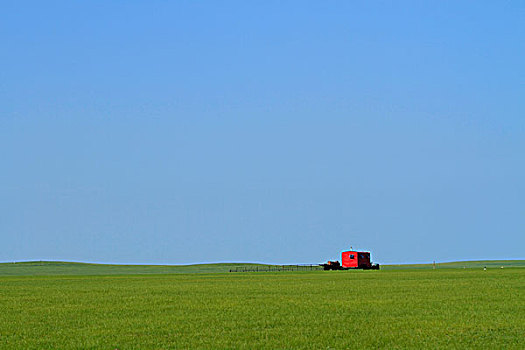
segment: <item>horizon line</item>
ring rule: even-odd
[[[160,264],[150,263],[129,263],[107,262],[91,262],[85,261],[63,260],[17,260],[13,261],[0,261],[0,264],[34,263],[71,263],[91,265],[106,265],[129,266],[187,266],[202,265],[225,264],[247,264],[270,265],[278,266],[285,265],[318,265],[321,263],[270,263],[262,262],[230,261],[199,262],[175,264],[165,263],[167,264],[158,263]],[[489,262],[500,261],[525,261],[525,258],[511,258],[509,259],[487,259],[465,260],[435,261],[435,264],[457,263],[464,262],[480,262],[485,261]],[[432,265],[434,261],[429,262],[414,262],[392,263],[381,263],[380,266],[391,266],[414,265]]]

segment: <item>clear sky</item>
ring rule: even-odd
[[[316,263],[339,257],[339,252],[352,247],[371,251],[373,260],[386,263],[525,258],[525,1],[258,1],[2,1],[0,11],[0,261],[53,260],[130,263],[181,263],[231,261],[254,261],[276,263]]]

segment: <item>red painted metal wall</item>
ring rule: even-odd
[[[346,252],[342,252],[342,262],[341,266],[344,268],[358,268],[356,267],[365,268],[370,268],[371,266],[370,257],[370,253],[368,252],[348,251],[344,251]]]
[[[354,251],[344,251],[346,252],[342,252],[342,262],[341,266],[344,268],[354,268],[358,266],[358,252]]]

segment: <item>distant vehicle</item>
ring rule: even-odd
[[[370,256],[370,252],[360,251],[343,251],[341,254],[341,263],[338,261],[329,261],[326,263],[320,265],[325,270],[337,270],[360,269],[370,269],[379,270],[379,264],[375,263],[371,263]]]

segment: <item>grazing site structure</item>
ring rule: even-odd
[[[341,263],[338,261],[329,261],[325,264],[321,264],[325,270],[336,270],[359,269],[379,269],[379,264],[371,263],[370,252],[358,251],[352,251],[343,251],[341,254]]]

